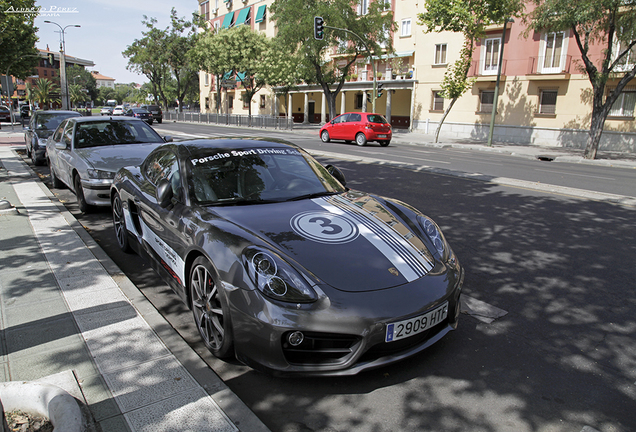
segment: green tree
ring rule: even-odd
[[[537,7],[525,17],[530,29],[541,31],[560,31],[569,29],[572,33],[581,54],[582,67],[592,86],[593,96],[590,128],[585,150],[585,158],[595,159],[606,119],[612,107],[625,87],[636,75],[636,66],[634,62],[636,39],[636,3],[632,0],[593,0],[577,1],[553,0],[533,0]],[[603,48],[601,62],[593,60],[593,48],[596,44]],[[608,80],[618,78],[616,86],[606,94]]]
[[[16,13],[16,11],[33,8],[35,4],[35,0],[0,0],[0,74],[6,74],[8,69],[10,75],[23,79],[31,75],[38,62],[39,54],[35,46],[37,39],[37,28],[34,24],[35,14]]]
[[[97,94],[98,92],[97,100],[100,106],[101,105],[105,105],[107,100],[115,99],[115,92],[114,88],[103,86],[98,89]]]
[[[285,50],[279,40],[274,38],[271,43],[270,49],[267,54],[265,63],[271,66],[265,69],[267,84],[276,88],[276,94],[280,96],[284,96],[285,110],[288,118],[291,118],[288,105],[288,94],[293,90],[298,88],[298,83],[304,80],[301,58],[296,54],[291,53]],[[278,112],[274,115],[278,116]]]
[[[37,78],[33,89],[35,98],[41,106],[46,106],[49,110],[51,102],[60,102],[60,89],[58,85],[51,81],[45,78]]]
[[[26,82],[25,87],[25,97],[28,102],[31,109],[33,109],[33,102],[36,101],[34,88],[30,82]]]
[[[470,68],[476,41],[485,34],[486,26],[497,23],[501,24],[507,21],[509,17],[518,16],[523,7],[523,2],[519,0],[465,0],[461,2],[449,2],[445,0],[425,0],[425,6],[426,12],[418,14],[418,24],[425,26],[424,33],[449,31],[463,34],[465,41],[458,59],[447,71],[442,82],[442,96],[450,101],[437,127],[435,134],[436,143],[444,121],[457,100],[473,85],[474,81],[468,78],[468,73]]]
[[[383,51],[382,45],[390,46],[390,33],[397,28],[392,12],[385,12],[387,6],[384,1],[375,1],[370,3],[367,13],[362,15],[358,14],[355,3],[348,0],[275,0],[270,7],[270,20],[276,22],[278,31],[277,38],[288,52],[298,53],[303,63],[302,69],[308,72],[305,77],[307,83],[320,83],[332,118],[336,112],[336,98],[343,86],[352,66],[359,57],[379,56]],[[326,28],[323,40],[314,40],[314,16],[322,16],[326,26],[349,30],[345,31]],[[347,57],[347,61],[341,65],[333,61],[325,62],[325,53],[336,48]],[[332,90],[333,85],[337,86]]]
[[[221,36],[216,30],[212,29],[203,34],[196,43],[192,53],[192,59],[199,69],[214,76],[216,84],[215,110],[217,114],[221,112],[221,81],[226,74],[231,72],[233,69],[226,69],[229,60],[223,57],[226,53],[223,44],[225,34]]]
[[[85,90],[85,94],[89,97],[81,101],[91,100],[89,101],[94,101],[98,100],[97,81],[91,72],[78,65],[73,65],[66,68],[66,73],[67,81],[69,84],[76,84],[81,86],[81,88]]]
[[[69,96],[72,107],[76,107],[79,102],[84,102],[91,99],[88,94],[81,84],[70,84],[69,87]]]

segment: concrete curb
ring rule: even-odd
[[[40,415],[49,419],[54,427],[54,431],[75,432],[83,432],[83,423],[81,410],[75,399],[67,392],[59,387],[49,384],[33,382],[12,382],[0,383],[0,398],[5,411],[19,410],[28,413]]]

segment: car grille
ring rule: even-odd
[[[302,343],[297,346],[291,346],[287,341],[287,333],[283,338],[283,352],[287,361],[291,364],[302,365],[333,365],[346,362],[353,354],[356,350],[361,340],[359,336],[308,332],[303,332],[305,337]]]

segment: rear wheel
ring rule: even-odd
[[[162,119],[158,119],[157,122],[160,124],[162,124]]]
[[[48,163],[50,175],[51,183],[53,188],[58,188],[58,189],[63,187],[63,184],[56,175],[54,169],[49,160]]]
[[[128,238],[128,233],[126,225],[124,212],[123,207],[123,203],[118,193],[113,199],[112,205],[112,209],[113,223],[117,241],[119,246],[122,251],[130,254],[131,250]]]
[[[330,142],[330,139],[328,131],[324,130],[321,134],[321,138],[322,142],[326,142],[324,143]]]
[[[86,213],[91,209],[85,198],[79,175],[75,175],[73,185],[74,183],[75,192],[79,209],[82,213]]]
[[[192,303],[192,310],[196,326],[208,350],[218,358],[230,357],[234,354],[233,340],[229,310],[219,282],[215,279],[212,264],[204,257],[199,257],[194,261],[190,275],[190,291]]]
[[[367,142],[366,136],[362,133],[361,132],[357,134],[355,138],[356,142],[357,145],[361,146],[365,146]]]
[[[386,147],[389,146],[390,142],[390,140],[385,140],[387,141],[379,141],[379,142],[382,147]]]

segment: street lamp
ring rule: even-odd
[[[47,20],[43,22],[57,25],[60,29],[61,33],[60,54],[60,77],[61,83],[60,83],[62,95],[62,108],[67,111],[69,108],[68,89],[66,79],[65,51],[65,37],[64,37],[66,28],[71,27],[82,27],[79,25],[68,25],[63,27],[57,23]]]

